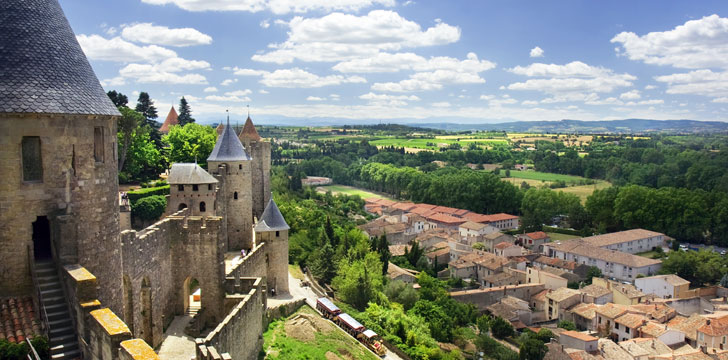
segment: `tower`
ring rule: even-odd
[[[171,126],[175,125],[179,125],[178,116],[178,115],[174,107],[175,106],[172,106],[164,122],[160,128],[158,129],[161,133],[165,134],[169,133],[170,129]]]
[[[230,125],[228,119],[228,123],[223,129],[222,134],[218,137],[215,147],[207,160],[208,164],[208,171],[220,181],[220,188],[217,195],[216,209],[217,215],[225,218],[225,232],[227,236],[227,250],[251,249],[253,245],[253,235],[252,231],[253,221],[252,208],[251,159]]]
[[[54,259],[59,265],[78,263],[95,273],[99,282],[108,285],[100,289],[99,299],[117,313],[121,313],[121,275],[117,157],[117,121],[120,114],[105,93],[87,60],[57,0],[2,0],[0,6],[0,123],[0,205],[0,295],[28,294],[33,285],[29,272],[37,260]]]
[[[170,186],[170,193],[168,201],[166,214],[172,214],[186,208],[190,209],[189,215],[198,216],[215,216],[215,210],[216,188],[219,181],[195,163],[174,163],[171,167],[167,181]]]
[[[255,227],[255,239],[256,243],[266,243],[267,283],[267,289],[275,289],[276,294],[288,293],[288,230],[290,229],[274,201],[271,197],[263,213]]]
[[[259,135],[249,115],[239,136],[239,137],[252,158],[252,164],[251,168],[253,189],[253,214],[256,218],[260,218],[270,198],[271,191],[270,186],[271,156],[271,143],[263,140]]]

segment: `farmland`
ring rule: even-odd
[[[334,194],[359,195],[362,199],[371,198],[383,198],[387,199],[392,200],[391,198],[385,195],[372,192],[354,187],[343,185],[329,185],[327,186],[323,186],[317,187],[317,191],[321,192],[325,192],[330,191]]]
[[[486,138],[482,138],[466,136],[452,137],[454,136],[439,136],[434,138],[402,138],[394,137],[377,139],[369,142],[373,145],[380,147],[386,147],[390,146],[423,149],[436,150],[442,147],[446,147],[451,145],[457,143],[464,147],[468,146],[469,144],[474,143],[480,147],[491,147],[499,145],[509,145],[508,139],[502,138],[498,139]]]
[[[609,182],[601,180],[592,180],[594,184],[584,184],[590,180],[579,176],[564,175],[560,174],[547,173],[529,170],[524,171],[516,170],[509,170],[510,177],[505,177],[501,179],[510,182],[516,185],[520,185],[525,182],[532,187],[550,186],[552,183],[563,181],[567,187],[557,188],[553,190],[558,191],[562,191],[566,193],[570,193],[578,196],[584,204],[587,197],[592,194],[595,190],[607,188],[612,185]]]

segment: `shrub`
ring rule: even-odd
[[[170,185],[164,185],[166,186],[153,187],[136,190],[130,191],[127,193],[130,201],[132,204],[141,199],[146,197],[158,195],[168,195],[170,190]]]
[[[510,322],[500,317],[494,317],[490,323],[491,333],[497,338],[502,339],[513,335],[514,331],[513,327]]]
[[[141,199],[132,203],[132,216],[133,216],[146,221],[159,219],[166,209],[166,204],[167,202],[165,197],[160,195],[153,195]]]
[[[560,328],[567,330],[575,331],[576,330],[576,326],[573,322],[564,320],[558,322],[557,327]]]

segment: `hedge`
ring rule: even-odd
[[[155,187],[149,188],[145,188],[131,191],[127,192],[129,200],[133,204],[138,200],[147,197],[157,195],[168,195],[170,191],[170,185],[166,185],[164,186]]]

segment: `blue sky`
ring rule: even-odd
[[[249,104],[252,118],[260,123],[311,124],[327,120],[335,123],[386,122],[433,122],[486,123],[520,120],[593,120],[630,118],[724,120],[728,104],[728,18],[726,1],[455,1],[357,0],[143,0],[87,1],[61,0],[62,7],[105,89],[121,91],[135,101],[139,91],[148,91],[156,103],[161,117],[185,95],[199,123],[219,122],[229,108],[232,120],[242,120]]]

